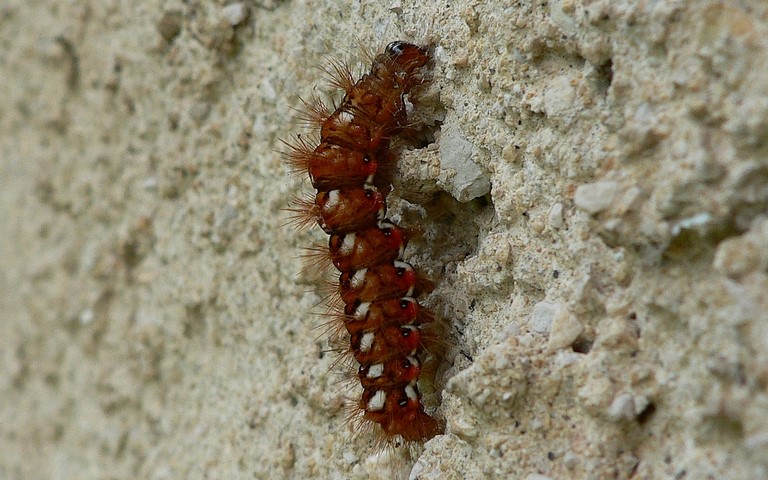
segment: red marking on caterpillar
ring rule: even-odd
[[[383,53],[372,58],[371,70],[356,81],[344,63],[332,63],[329,70],[332,85],[344,89],[345,97],[333,112],[317,99],[305,102],[302,120],[320,130],[320,140],[317,146],[299,137],[287,153],[287,162],[292,171],[306,173],[317,192],[314,197],[297,201],[292,209],[297,224],[303,225],[315,222],[330,236],[327,257],[339,273],[338,295],[344,306],[334,327],[349,334],[349,343],[344,352],[359,364],[357,376],[363,388],[362,396],[354,407],[354,415],[381,428],[379,438],[387,442],[423,442],[444,431],[441,423],[425,412],[417,385],[422,368],[419,357],[436,339],[426,327],[435,319],[431,313],[420,306],[416,299],[421,293],[432,289],[432,283],[420,277],[411,265],[401,260],[410,233],[386,219],[386,197],[392,186],[383,170],[394,161],[390,141],[407,127],[406,96],[425,81],[422,70],[430,59],[427,48],[400,41],[389,43]]]

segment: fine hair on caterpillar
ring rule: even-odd
[[[285,153],[288,171],[305,174],[315,190],[314,194],[295,199],[289,209],[294,224],[301,228],[316,222],[328,236],[328,246],[313,245],[307,254],[313,270],[337,270],[333,287],[323,301],[327,307],[323,328],[331,333],[331,351],[338,354],[333,367],[346,367],[347,377],[359,385],[356,399],[347,405],[345,419],[356,434],[370,433],[379,447],[422,443],[443,432],[443,424],[425,409],[420,388],[432,388],[435,362],[427,362],[441,349],[442,339],[433,314],[419,303],[419,297],[432,291],[435,285],[404,259],[408,241],[415,235],[416,229],[401,226],[387,217],[387,197],[392,189],[392,174],[397,155],[396,145],[416,127],[408,118],[417,100],[416,89],[428,81],[428,65],[431,59],[431,48],[394,40],[380,53],[365,52],[369,70],[356,79],[347,62],[330,61],[322,69],[332,87],[342,90],[343,98],[331,106],[316,96],[300,101],[303,107],[297,118],[314,133],[295,136]]]

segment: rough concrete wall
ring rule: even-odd
[[[225,1],[51,2],[12,0],[0,4],[0,217],[3,221],[0,237],[0,477],[13,479],[244,478],[385,478],[414,461],[371,455],[369,442],[351,437],[339,408],[348,392],[340,388],[314,306],[318,279],[302,273],[301,248],[324,237],[287,228],[282,208],[307,185],[287,175],[275,150],[298,129],[293,119],[299,96],[330,93],[314,66],[398,39],[435,43],[434,79],[419,103],[420,120],[434,127],[434,144],[404,153],[391,215],[423,230],[408,251],[414,264],[438,282],[427,302],[449,325],[446,354],[430,402],[440,396],[448,431],[415,453],[414,478],[466,478],[766,478],[768,471],[768,4],[761,0],[735,2],[566,0],[544,2],[254,1],[225,8]]]

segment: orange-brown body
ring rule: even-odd
[[[361,332],[373,330],[382,326],[391,325],[406,325],[410,324],[419,325],[431,322],[431,317],[425,314],[413,297],[402,297],[400,298],[390,298],[382,299],[371,302],[349,302],[345,306],[344,324],[349,334],[354,335]]]
[[[371,185],[341,190],[319,191],[316,196],[315,204],[318,212],[318,223],[325,232],[331,234],[346,234],[371,227],[383,220],[386,213],[386,200],[384,195]]]
[[[308,165],[308,172],[313,185],[318,190],[328,190],[358,187],[368,181],[376,172],[380,162],[376,155],[328,143],[321,143],[310,157]]]
[[[395,225],[387,222],[383,222],[378,225],[352,234],[333,234],[329,240],[329,251],[332,262],[337,269],[342,272],[354,271],[381,263],[391,263],[401,256],[407,242],[402,229]]]
[[[357,302],[369,302],[385,298],[410,296],[414,294],[417,284],[418,278],[412,267],[404,262],[394,262],[389,264],[379,264],[367,269],[341,273],[339,283],[339,292],[342,300],[345,304]]]
[[[340,318],[350,336],[349,354],[359,363],[358,377],[363,387],[363,395],[357,405],[362,418],[380,425],[383,437],[388,440],[399,437],[406,441],[422,442],[443,431],[441,424],[423,410],[417,383],[422,368],[418,356],[424,349],[424,339],[431,336],[423,328],[432,321],[432,314],[420,307],[416,299],[427,282],[419,278],[412,266],[401,259],[407,240],[404,230],[386,219],[386,195],[392,187],[380,171],[381,166],[391,161],[390,141],[407,125],[406,96],[425,80],[420,72],[430,59],[427,48],[402,42],[394,42],[372,60],[371,72],[354,82],[346,67],[336,65],[334,84],[345,89],[345,95],[337,109],[330,113],[319,100],[305,104],[309,110],[305,117],[320,128],[320,143],[315,148],[299,137],[288,156],[289,164],[296,170],[306,171],[317,192],[313,204],[302,207],[306,220],[315,220],[330,236],[328,257],[340,272],[338,292],[345,307]]]

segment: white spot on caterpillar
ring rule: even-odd
[[[339,189],[329,191],[327,196],[327,200],[324,206],[324,210],[330,210],[334,208],[338,205],[340,197]]]
[[[369,310],[371,303],[369,302],[364,302],[366,303],[361,303],[356,309],[353,316],[356,320],[363,320],[366,316]]]
[[[360,343],[360,350],[364,353],[368,352],[371,348],[375,339],[375,334],[372,332],[367,332],[363,334]]]
[[[413,271],[413,267],[409,264],[407,262],[399,261],[395,261],[394,264],[395,268],[399,268],[403,269],[407,271]]]
[[[342,110],[339,114],[337,118],[336,124],[339,125],[347,124],[351,123],[354,119],[354,115],[353,115],[345,110]]]
[[[381,376],[382,376],[384,369],[384,365],[381,363],[377,363],[379,364],[374,364],[369,367],[368,372],[366,376],[368,378],[377,378]]]
[[[367,405],[367,411],[378,411],[383,409],[385,404],[386,396],[384,391],[378,390],[380,391],[376,391],[369,401]]]
[[[414,106],[412,102],[410,100],[409,96],[405,95],[402,96],[405,107],[406,113],[407,116],[411,116],[414,110]]]
[[[407,360],[409,361],[412,366],[417,367],[419,366],[419,359],[414,356],[406,356]]]
[[[341,254],[346,255],[350,254],[353,249],[355,245],[355,233],[350,233],[345,235],[340,248],[339,251]]]
[[[404,388],[405,393],[409,400],[414,401],[418,401],[418,396],[413,386],[409,385]]]
[[[357,288],[361,286],[365,278],[367,272],[367,268],[363,268],[363,269],[356,271],[350,280],[350,284],[353,288]]]

